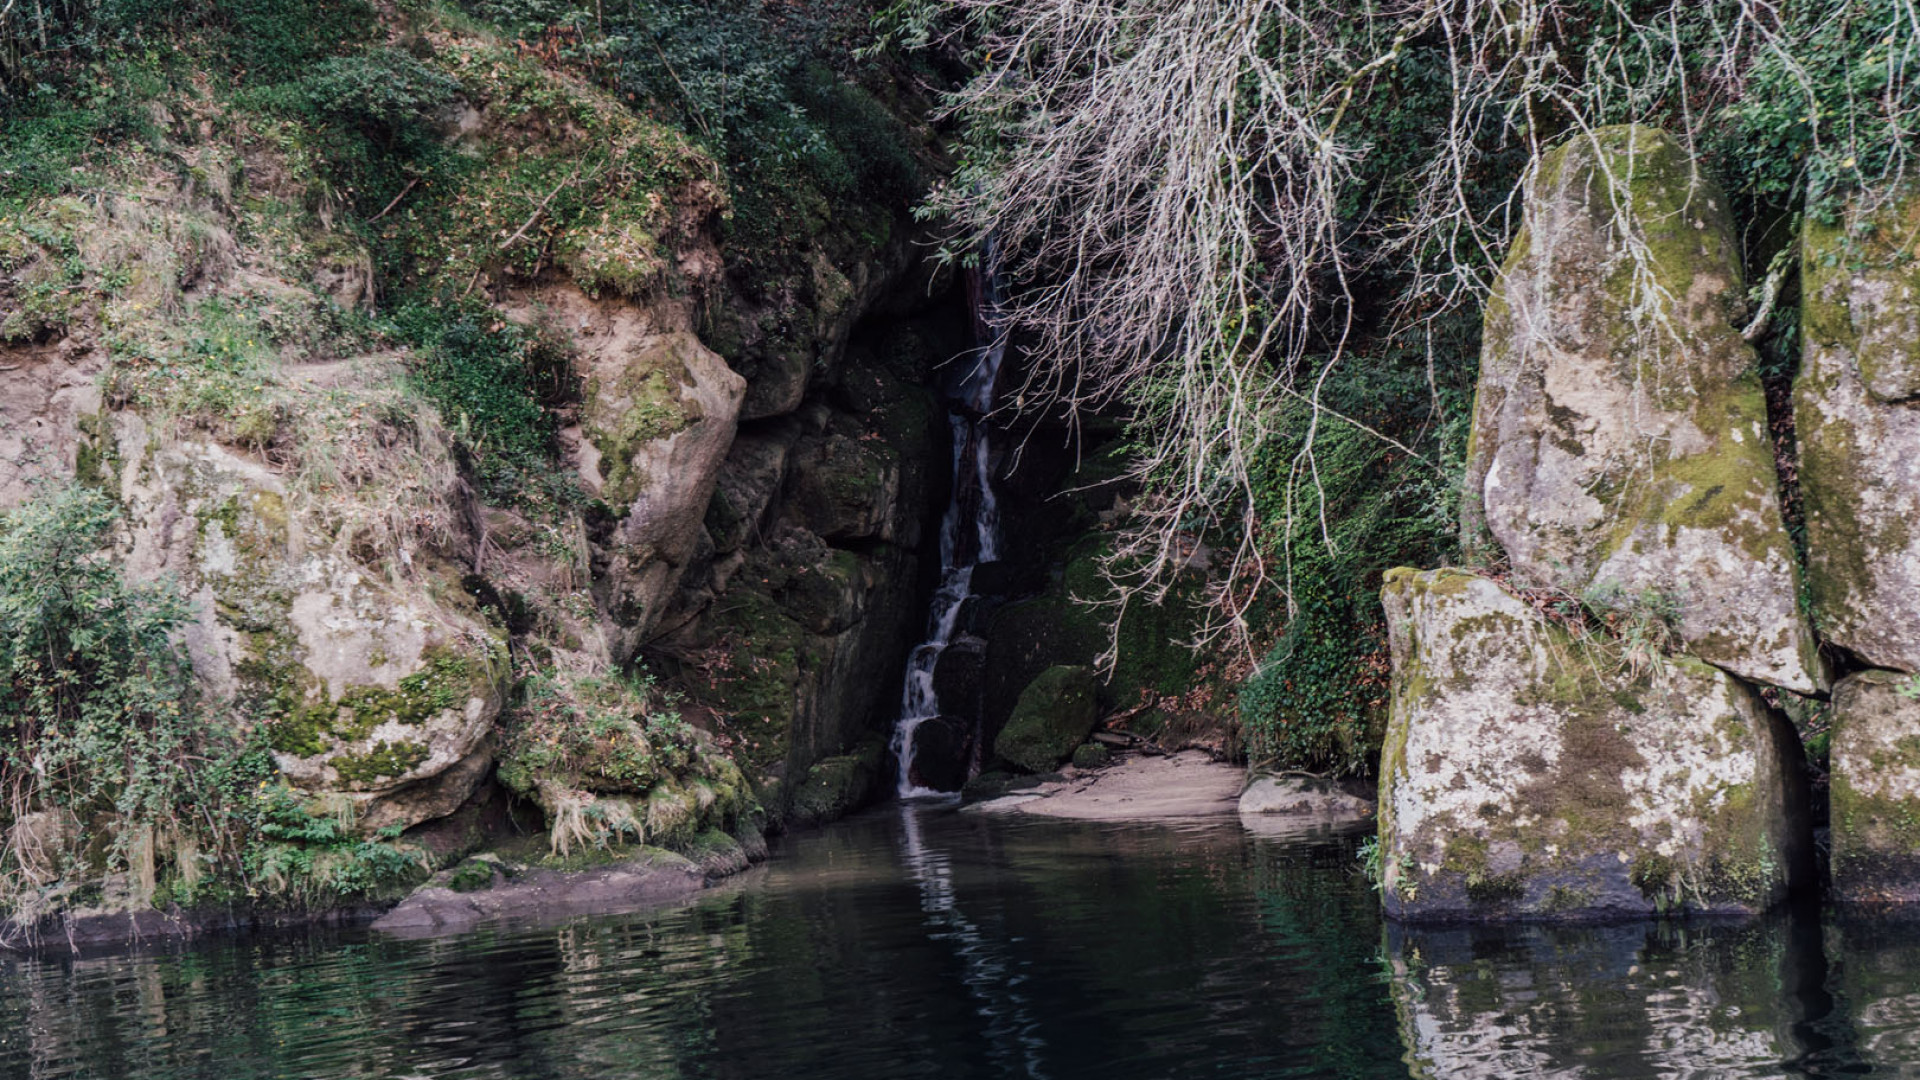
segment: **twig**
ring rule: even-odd
[[[591,179],[602,170],[597,166],[591,173],[582,178],[579,168],[554,187],[540,202],[529,217],[515,233],[502,243],[500,250],[505,251],[523,238],[544,213],[554,198],[565,188],[582,179]]]
[[[1754,316],[1742,333],[1743,339],[1750,343],[1755,343],[1765,335],[1781,289],[1788,274],[1792,273],[1798,264],[1799,245],[1796,240],[1778,252],[1771,261],[1761,292],[1761,301]]]
[[[371,224],[380,220],[389,214],[400,202],[419,182],[420,177],[413,177],[402,189],[380,212],[367,220],[367,224]]]

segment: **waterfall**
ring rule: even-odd
[[[993,323],[998,307],[998,283],[991,270],[991,247],[981,269],[971,274],[969,293],[974,315],[975,361],[963,374],[948,413],[953,445],[951,497],[943,516],[940,533],[940,579],[931,602],[927,637],[910,653],[900,709],[891,744],[898,767],[898,794],[904,798],[942,794],[914,783],[915,730],[941,714],[934,679],[939,659],[951,641],[971,590],[973,570],[978,563],[996,561],[1000,554],[999,507],[991,479],[991,449],[985,416],[993,409],[996,383],[1007,345]]]

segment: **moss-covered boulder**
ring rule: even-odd
[[[1491,580],[1462,570],[1390,571],[1383,591],[1394,663],[1392,711],[1381,761],[1380,868],[1388,912],[1409,920],[1590,917],[1684,910],[1728,913],[1761,911],[1781,899],[1805,872],[1810,840],[1798,743],[1787,721],[1739,681],[1690,657],[1665,659],[1636,674],[1605,641],[1572,635]]]
[[[1464,508],[1467,546],[1498,544],[1522,578],[1569,592],[1646,601],[1677,609],[1677,630],[1689,652],[1752,680],[1810,693],[1822,682],[1813,637],[1797,609],[1796,565],[1780,509],[1763,393],[1750,350],[1731,320],[1741,312],[1744,284],[1726,199],[1671,137],[1653,128],[1628,125],[1577,136],[1545,157],[1528,191],[1526,221],[1487,306]]]
[[[1912,405],[1920,390],[1920,275],[1906,242],[1920,221],[1920,194],[1889,203],[1861,229],[1808,223],[1803,246],[1803,362],[1795,383],[1794,410],[1800,457],[1799,476],[1806,507],[1809,573],[1814,620],[1824,636],[1877,666],[1920,672],[1920,514],[1920,413]]]
[[[792,793],[791,814],[793,820],[804,825],[824,824],[844,816],[868,802],[877,792],[886,770],[887,750],[885,743],[874,740],[859,745],[850,753],[824,758],[814,763],[800,780]]]
[[[1916,683],[1911,675],[1875,670],[1853,674],[1836,685],[1833,698],[1830,804],[1832,889],[1837,900],[1864,903],[1905,903],[1920,900],[1920,701],[1912,696]]]
[[[341,794],[355,804],[366,828],[415,824],[449,812],[468,796],[487,770],[486,744],[510,678],[504,633],[481,615],[453,571],[407,538],[348,531],[347,544],[384,552],[391,568],[383,574],[338,548],[340,516],[353,513],[354,501],[331,503],[290,490],[284,478],[261,462],[217,444],[173,437],[132,416],[119,416],[120,493],[130,528],[126,565],[135,577],[170,577],[189,595],[197,616],[185,637],[205,702],[262,731],[282,774],[307,791]],[[334,433],[345,444],[351,430]]]
[[[1098,717],[1097,684],[1090,668],[1064,665],[1046,669],[1023,690],[1008,722],[995,739],[994,750],[998,757],[1029,772],[1047,772],[1069,759],[1092,732]]]

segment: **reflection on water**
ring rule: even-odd
[[[1229,824],[1180,829],[973,818],[926,806],[890,809],[785,842],[768,870],[679,910],[490,928],[456,938],[401,942],[358,930],[237,939],[133,956],[0,961],[0,1077],[327,1078],[955,1077],[1070,1078],[1259,1077],[1639,1077],[1920,1075],[1920,924],[1779,918],[1742,924],[1648,924],[1574,928],[1384,929],[1372,894],[1353,871],[1354,837],[1256,838]]]

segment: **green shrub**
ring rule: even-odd
[[[1284,407],[1250,472],[1256,483],[1256,507],[1269,549],[1283,549],[1292,614],[1280,613],[1281,635],[1241,691],[1240,714],[1250,754],[1256,761],[1278,767],[1367,774],[1375,767],[1388,701],[1389,660],[1379,594],[1383,572],[1397,565],[1436,565],[1453,555],[1456,544],[1457,486],[1446,477],[1458,475],[1471,399],[1471,351],[1478,335],[1463,326],[1435,346],[1447,349],[1449,382],[1428,384],[1424,354],[1392,351],[1341,366],[1323,388],[1324,404],[1359,423],[1324,414],[1312,425],[1304,403]],[[1360,422],[1417,448],[1441,468],[1420,462],[1359,426]]]
[[[421,393],[432,401],[465,447],[484,493],[496,498],[513,498],[529,475],[549,472],[557,430],[553,415],[543,405],[543,393],[559,393],[569,382],[568,358],[563,347],[530,330],[504,320],[481,303],[450,308],[418,303],[401,309],[392,320],[396,336],[416,350],[412,376]]]
[[[459,87],[454,80],[401,50],[381,47],[322,60],[296,84],[308,109],[361,126],[390,144],[405,134],[420,135],[425,122],[454,99]]]
[[[316,906],[352,897],[373,895],[415,884],[432,869],[425,851],[397,842],[401,828],[392,825],[368,837],[357,830],[352,803],[311,798],[282,784],[267,782],[258,788],[255,808],[258,836],[245,855],[247,875],[259,890],[276,899]]]
[[[215,734],[195,709],[190,666],[173,638],[188,617],[184,603],[164,584],[137,585],[127,582],[105,551],[119,518],[117,506],[96,490],[64,485],[44,487],[0,521],[0,798],[8,843],[0,851],[0,877],[33,883],[52,879],[71,858],[105,843],[107,865],[124,864],[128,834],[94,836],[101,815],[145,823],[170,822],[192,813],[207,797],[197,763]]]
[[[525,680],[522,701],[503,726],[500,755],[502,781],[521,794],[533,795],[542,780],[603,794],[645,794],[660,781],[686,769],[696,758],[691,729],[650,677],[619,675],[573,677],[542,671]]]

